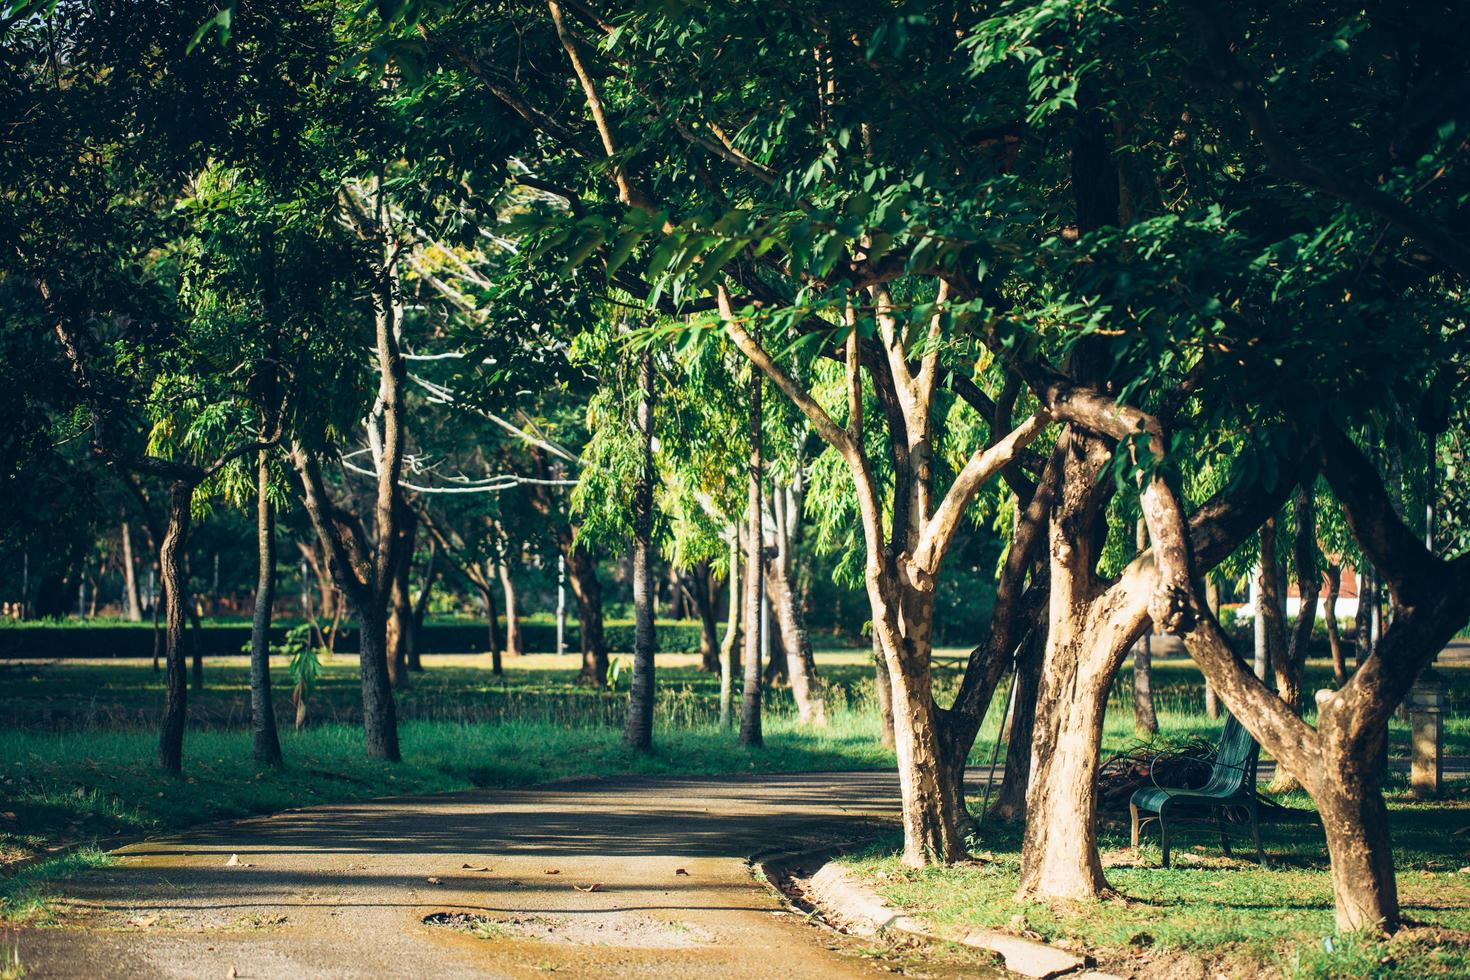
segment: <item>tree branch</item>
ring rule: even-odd
[[[964,512],[982,485],[1012,460],[1021,449],[1040,435],[1051,419],[1045,412],[1038,412],[996,443],[974,453],[955,479],[921,535],[913,561],[930,576],[936,576],[941,562]]]

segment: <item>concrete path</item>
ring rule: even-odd
[[[25,930],[16,937],[28,977],[431,977],[634,976],[669,978],[870,976],[908,970],[785,911],[744,863],[752,853],[869,836],[896,817],[896,777],[890,773],[769,775],[733,778],[583,780],[518,791],[483,791],[322,807],[222,825],[124,848],[114,866],[69,881],[62,927]],[[461,927],[425,924],[437,914]]]

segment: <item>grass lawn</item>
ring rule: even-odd
[[[1333,938],[1333,905],[1323,833],[1315,823],[1275,824],[1263,828],[1269,865],[1264,870],[1248,860],[1225,858],[1212,831],[1181,834],[1174,867],[1162,870],[1156,834],[1135,855],[1129,847],[1126,819],[1106,824],[1100,840],[1107,877],[1117,897],[1068,909],[1014,901],[1019,879],[1020,827],[997,825],[982,828],[981,859],[964,865],[915,871],[901,867],[895,854],[897,839],[842,860],[895,906],[947,927],[986,927],[1031,934],[1091,952],[1104,970],[1125,975],[1156,976],[1420,977],[1470,976],[1470,836],[1455,833],[1470,827],[1470,794],[1462,787],[1456,800],[1423,805],[1394,792],[1390,805],[1401,902],[1410,927],[1388,942]],[[1304,796],[1286,802],[1309,807]]]
[[[404,762],[392,767],[362,758],[356,658],[342,655],[326,665],[303,731],[292,731],[285,664],[274,664],[286,767],[260,772],[249,757],[247,668],[241,658],[206,662],[206,691],[191,694],[184,777],[168,777],[153,766],[162,680],[146,661],[79,661],[0,664],[0,920],[42,916],[48,882],[107,859],[102,849],[121,841],[215,820],[377,796],[527,784],[565,777],[630,773],[687,774],[868,768],[893,766],[893,756],[878,746],[870,661],[863,651],[831,651],[817,657],[835,711],[824,731],[799,731],[788,691],[767,692],[766,747],[747,751],[717,721],[717,679],[700,671],[692,655],[659,656],[656,755],[628,754],[619,743],[627,689],[598,692],[575,684],[577,658],[538,654],[508,660],[504,677],[491,676],[486,656],[434,656],[398,697]],[[1148,957],[1202,956],[1221,946],[1235,962],[1278,972],[1360,962],[1345,957],[1389,954],[1354,947],[1328,954],[1320,945],[1332,922],[1320,833],[1306,828],[1272,828],[1272,852],[1286,860],[1264,873],[1249,865],[1211,863],[1207,846],[1196,862],[1170,872],[1118,865],[1109,878],[1126,898],[1075,918],[1012,904],[1019,841],[1010,829],[988,828],[978,847],[994,852],[995,862],[912,875],[876,851],[859,863],[895,897],[940,919],[1007,926],[1020,913],[1028,928],[1046,935],[1076,934],[1091,946]],[[1402,885],[1411,918],[1447,929],[1470,929],[1470,908],[1469,837],[1449,833],[1470,823],[1464,801],[1429,807],[1397,803]],[[1203,716],[1201,679],[1187,659],[1158,660],[1155,679],[1164,739],[1193,734],[1213,739],[1220,724]],[[1106,721],[1105,753],[1135,746],[1124,673]],[[964,650],[940,650],[937,684],[942,700],[957,683]],[[1470,717],[1457,710],[1445,724],[1451,754],[1470,754]],[[982,728],[971,763],[988,763],[998,708]],[[1104,835],[1112,862],[1127,861],[1125,828]],[[1449,667],[1452,699],[1464,698],[1470,671]],[[1406,953],[1399,941],[1393,962],[1434,968],[1434,958]],[[1445,963],[1470,971],[1464,945],[1450,945]],[[1395,723],[1395,753],[1406,751],[1408,733]],[[1313,663],[1309,686],[1327,677],[1325,664]]]

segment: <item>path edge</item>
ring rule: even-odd
[[[1007,971],[1039,980],[1117,980],[1109,974],[1096,972],[1094,960],[1054,946],[993,930],[942,927],[893,907],[875,890],[855,878],[834,859],[873,842],[869,839],[839,842],[802,850],[757,854],[748,861],[753,873],[791,910],[832,930],[864,936],[879,936],[896,933],[932,942],[950,942],[993,953],[1003,962]],[[799,898],[787,884],[799,871],[819,864]]]

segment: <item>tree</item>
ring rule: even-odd
[[[635,627],[633,671],[629,692],[624,744],[639,751],[651,752],[655,687],[655,657],[656,640],[652,594],[653,525],[654,515],[654,407],[656,395],[653,352],[645,349],[638,356],[638,382],[637,427],[641,464],[633,502],[633,580]]]

